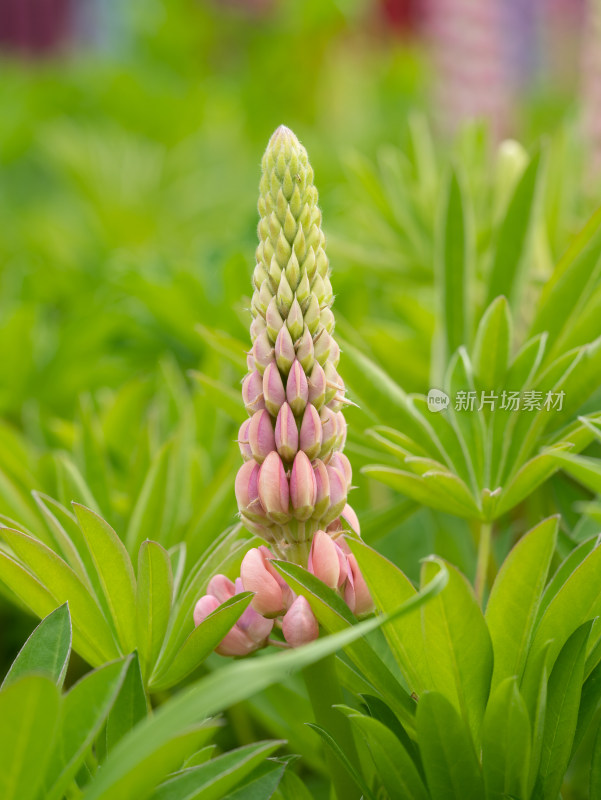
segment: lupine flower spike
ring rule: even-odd
[[[248,372],[242,384],[243,399],[249,418],[242,423],[238,436],[243,463],[235,481],[235,492],[243,524],[271,545],[250,550],[242,562],[239,589],[255,592],[249,611],[267,621],[264,628],[242,618],[218,648],[219,653],[241,655],[249,640],[254,650],[265,645],[275,618],[288,645],[297,646],[318,637],[318,624],[305,597],[296,597],[269,561],[274,557],[300,564],[333,589],[337,590],[356,614],[367,614],[372,608],[370,596],[356,561],[342,538],[344,523],[359,535],[358,519],[346,501],[352,482],[351,464],[342,451],[346,438],[346,423],[342,410],[347,402],[344,383],[337,371],[341,352],[334,338],[333,294],[312,169],[303,146],[289,129],[281,125],[272,136],[263,158],[259,205],[259,237],[253,281],[251,343],[248,359]],[[209,594],[199,601],[195,618],[204,619],[219,599],[214,586],[239,590],[223,576],[215,576],[209,585]]]

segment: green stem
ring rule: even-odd
[[[343,714],[332,706],[343,702],[342,688],[339,682],[336,667],[336,655],[331,655],[304,669],[303,674],[314,713],[316,723],[328,731],[340,746],[352,763],[358,763],[358,756],[349,721]],[[326,748],[326,762],[338,800],[359,800],[361,794],[357,786],[344,767],[331,750]]]
[[[491,554],[492,530],[492,523],[488,522],[481,523],[478,545],[477,562],[475,582],[475,594],[481,606],[483,603],[487,582],[487,577]]]

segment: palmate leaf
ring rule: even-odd
[[[120,741],[84,794],[85,800],[115,799],[124,800],[131,796],[132,786],[140,800],[147,796],[151,789],[173,766],[163,771],[164,763],[156,755],[198,721],[252,695],[284,677],[349,645],[390,621],[413,611],[441,590],[445,581],[445,571],[442,567],[435,579],[412,598],[390,614],[366,620],[305,646],[290,651],[242,661],[226,666],[185,689],[140,724]]]

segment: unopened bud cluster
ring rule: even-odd
[[[320,635],[318,623],[306,598],[293,592],[271,562],[273,555],[266,546],[248,550],[241,564],[241,576],[233,582],[223,575],[215,575],[208,584],[207,594],[198,601],[193,616],[197,626],[224,602],[242,591],[252,591],[254,595],[250,605],[216,649],[219,654],[226,656],[244,656],[275,641],[269,639],[275,626],[281,629],[284,641],[291,647],[296,647],[314,640]],[[313,537],[308,560],[308,570],[332,589],[341,595],[355,614],[360,616],[373,610],[373,602],[356,560],[341,534],[341,525],[337,523],[328,531],[318,530]]]
[[[260,220],[253,284],[251,337],[252,345],[242,391],[249,418],[242,424],[239,434],[240,450],[245,461],[236,478],[236,494],[243,524],[273,544],[284,558],[286,546],[306,542],[305,558],[314,532],[335,520],[344,510],[352,479],[351,465],[342,452],[346,436],[346,424],[342,409],[346,401],[344,384],[337,371],[341,351],[333,337],[334,319],[331,308],[333,297],[316,189],[305,149],[290,130],[282,126],[275,132],[264,155],[259,204]]]
[[[268,644],[274,624],[281,628],[285,642],[294,647],[318,637],[318,624],[305,597],[295,595],[270,562],[276,557],[302,565],[343,597],[353,612],[359,615],[372,611],[372,601],[355,559],[342,536],[343,520],[358,535],[359,523],[346,498],[353,482],[350,462],[342,451],[346,440],[345,386],[337,371],[341,352],[333,336],[332,291],[313,173],[304,148],[290,130],[281,125],[272,136],[263,159],[259,206],[259,242],[253,279],[251,349],[248,355],[248,372],[242,384],[243,401],[249,416],[241,425],[238,441],[244,462],[236,477],[235,492],[243,525],[271,544],[248,551],[241,565],[241,576],[234,584],[222,575],[214,577],[194,613],[197,625],[223,601],[242,590],[254,592],[253,602],[218,648],[223,655],[244,655]]]

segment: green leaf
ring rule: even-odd
[[[341,631],[353,624],[354,617],[347,606],[337,593],[302,567],[292,563],[279,561],[271,561],[293,591],[306,597],[319,623],[330,633]],[[355,665],[370,683],[375,694],[380,693],[409,728],[413,729],[415,704],[408,694],[372,647],[370,642],[362,639],[348,646],[347,653]],[[406,602],[413,602],[417,595]]]
[[[142,680],[139,659],[135,651],[128,663],[121,687],[108,715],[106,727],[106,753],[110,752],[124,735],[134,728],[137,723],[145,717],[148,712],[147,702]]]
[[[531,743],[530,720],[527,708],[519,692],[517,678],[511,677],[504,680],[493,690],[485,712],[482,735],[482,764],[487,800],[503,800],[509,795],[526,798],[529,769]]]
[[[45,800],[57,800],[62,797],[105,721],[122,685],[130,659],[113,662],[89,673],[76,683],[64,697],[61,712],[58,745],[46,777],[46,787]]]
[[[562,451],[555,450],[551,452],[553,458],[562,469],[586,487],[596,494],[601,494],[601,463],[596,459],[583,456],[578,456]]]
[[[428,482],[420,476],[410,472],[382,465],[368,465],[362,468],[361,472],[400,492],[420,504],[464,518],[471,519],[480,517],[480,511],[473,505],[468,505],[457,497],[451,495],[434,482]]]
[[[542,164],[541,150],[535,153],[516,186],[508,206],[494,245],[494,257],[488,284],[488,296],[487,303],[491,303],[494,298],[503,294],[513,303],[519,283],[519,272],[528,257],[531,235],[535,222],[537,207],[537,196],[541,182]]]
[[[157,674],[151,677],[150,686],[153,691],[159,691],[175,685],[196,669],[210,654],[230,630],[248,606],[252,598],[252,593],[239,593],[226,601],[193,630],[175,656],[166,667],[161,668],[161,664],[157,665]]]
[[[418,592],[401,570],[361,540],[348,537],[347,541],[358,562],[375,604],[380,612],[389,613],[407,600],[415,596]],[[384,630],[386,638],[411,690],[419,695],[428,686],[428,664],[423,639],[420,615],[408,615],[388,624]]]
[[[425,648],[430,667],[433,688],[445,696],[460,713],[472,734],[475,742],[479,741],[480,728],[489,691],[493,664],[493,650],[487,626],[472,588],[465,577],[453,566],[446,564],[449,575],[448,583],[443,591],[421,609]],[[432,580],[436,563],[427,560],[422,567],[422,584]]]
[[[279,741],[266,741],[244,746],[223,754],[202,765],[185,770],[175,775],[159,787],[152,796],[152,800],[222,800],[225,794],[250,775],[259,764],[284,743]]]
[[[377,720],[360,714],[349,715],[349,719],[358,732],[361,741],[366,743],[375,767],[378,778],[391,798],[399,795],[399,791],[403,797],[409,797],[413,800],[428,800],[428,794],[417,769],[412,759],[395,735],[384,725]]]
[[[601,268],[601,261],[599,257],[601,253],[601,209],[598,209],[571,243],[543,289],[538,305],[538,310],[532,326],[532,333],[549,332],[550,341],[553,345],[563,331],[567,331],[582,308],[583,301],[590,296],[592,287],[597,284]],[[556,355],[557,351],[554,347],[549,355]]]
[[[436,245],[436,257],[439,292],[447,357],[461,346],[468,343],[470,299],[468,295],[468,289],[473,260],[471,226],[468,219],[467,205],[462,185],[456,172],[452,171],[446,182]]]
[[[137,637],[143,674],[149,676],[156,662],[165,638],[171,610],[173,594],[173,574],[168,552],[159,544],[148,539],[140,547],[138,559],[138,572],[136,606],[137,622]]]
[[[131,515],[125,537],[126,547],[133,558],[145,539],[158,539],[161,532],[161,523],[164,513],[165,497],[169,467],[169,456],[173,448],[172,442],[168,442],[159,451],[152,461]]]
[[[100,609],[87,589],[70,567],[51,550],[33,537],[16,530],[0,527],[0,535],[16,554],[45,586],[57,604],[69,603],[73,627],[73,646],[87,660],[93,665],[105,662],[119,655],[110,629]]]
[[[286,676],[320,660],[357,640],[397,617],[414,611],[438,592],[445,585],[446,569],[442,567],[436,578],[413,598],[403,604],[390,615],[367,619],[340,632],[291,651],[242,660],[228,665],[205,677],[180,692],[137,726],[119,742],[86,792],[85,800],[124,800],[131,796],[131,790],[135,788],[136,800],[142,800],[149,788],[155,785],[171,769],[164,758],[159,761],[157,756],[172,740],[198,721],[251,696]]]
[[[330,733],[321,726],[314,723],[304,723],[318,734],[342,764],[361,791],[366,800],[377,800],[377,799],[366,782],[361,772],[350,759]]]
[[[556,797],[560,792],[572,749],[573,740],[576,729],[582,686],[587,643],[592,623],[587,621],[572,634],[560,652],[549,679],[547,703],[539,777],[535,789],[535,798],[540,799]]]
[[[270,759],[259,765],[245,780],[244,784],[226,795],[223,800],[271,800],[281,781],[287,765],[276,760]]]
[[[11,666],[0,688],[6,687],[25,675],[34,673],[47,675],[60,689],[64,681],[70,657],[72,633],[68,605],[64,604],[43,619],[26,641]]]
[[[589,792],[589,800],[601,800],[601,725],[599,725],[594,741],[591,762]]]
[[[481,800],[485,795],[482,776],[473,743],[467,727],[451,703],[443,695],[436,692],[426,692],[419,700],[417,712],[417,739],[419,744],[428,787],[432,800]]]
[[[498,389],[504,384],[511,350],[512,320],[508,302],[504,295],[495,299],[485,311],[478,326],[472,352],[472,361],[476,386],[487,391]]]
[[[488,602],[485,615],[493,646],[494,664],[492,683],[493,690],[504,680],[513,676],[521,678],[542,594],[555,548],[559,518],[553,517],[542,522],[517,542],[504,562],[494,582]]]
[[[42,676],[25,676],[0,691],[0,797],[4,800],[32,800],[37,796],[55,742],[60,697],[58,687],[49,679]]]
[[[547,585],[540,602],[536,621],[539,622],[549,605],[553,599],[561,589],[569,577],[580,565],[585,558],[598,547],[601,542],[601,535],[597,535],[589,538],[573,549],[560,565]]]
[[[93,511],[75,502],[73,506],[80,525],[84,534],[107,600],[123,652],[128,653],[135,649],[136,643],[135,610],[136,606],[136,582],[130,558],[124,545],[110,525]]]
[[[601,569],[601,548],[595,548],[582,562],[568,578],[549,604],[536,629],[529,652],[523,679],[522,690],[525,696],[530,696],[538,682],[541,666],[536,664],[538,655],[548,646],[548,666],[553,664],[563,646],[576,629],[585,622],[599,615],[601,611],[601,588],[598,581],[598,576]]]

